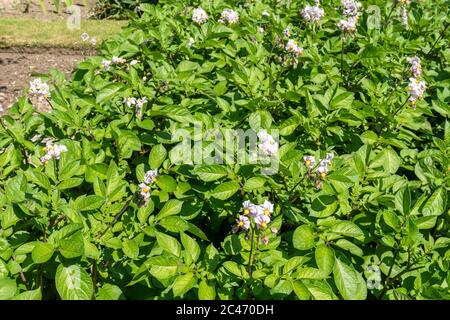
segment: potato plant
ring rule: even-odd
[[[32,82],[28,96],[22,97],[0,121],[0,299],[449,299],[450,226],[449,193],[450,122],[449,9],[447,1],[286,1],[167,1],[140,5],[141,17],[132,20],[122,32],[102,45],[101,54],[79,63],[70,82],[56,70]],[[244,144],[223,143],[228,132],[255,132],[257,153],[266,161],[236,161],[239,154],[251,148]],[[37,110],[37,103],[48,105],[48,112]]]

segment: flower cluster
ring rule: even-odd
[[[39,78],[37,78],[30,82],[30,87],[29,91],[30,95],[40,97],[48,98],[52,95],[50,93],[48,84],[44,82]]]
[[[126,97],[125,99],[124,97],[123,103],[127,105],[127,107],[132,108],[130,107],[135,106],[135,113],[137,117],[141,117],[142,115],[142,111],[144,104],[148,102],[148,101],[146,97],[135,99],[137,98],[131,97]]]
[[[415,56],[411,58],[407,58],[407,60],[411,65],[411,71],[414,77],[409,78],[408,91],[410,96],[408,101],[412,103],[414,109],[416,101],[422,98],[425,92],[426,88],[426,82],[420,79],[422,72],[421,62],[419,57]]]
[[[348,19],[342,19],[337,23],[338,27],[341,31],[346,32],[352,34],[356,31],[356,26],[359,19],[361,4],[360,2],[353,0],[341,0],[341,3],[344,8],[343,11],[343,15]]]
[[[68,151],[66,146],[64,145],[53,144],[52,140],[47,140],[46,145],[43,149],[46,154],[40,159],[41,163],[45,164],[53,158],[59,160],[62,153],[63,153]]]
[[[320,2],[317,0],[314,6],[310,6],[308,5],[303,8],[301,14],[303,18],[307,21],[311,23],[318,23],[322,19],[325,14],[325,13],[324,9],[319,6]]]
[[[238,12],[235,11],[230,9],[224,9],[221,14],[221,16],[218,21],[221,23],[225,23],[226,22],[229,24],[236,24],[239,20],[239,16]]]
[[[316,186],[319,190],[322,184],[321,180],[324,180],[327,176],[329,170],[329,166],[330,166],[334,157],[334,153],[328,153],[325,159],[321,159],[319,160],[319,164],[317,168],[315,167],[317,162],[314,156],[304,156],[304,163],[308,170],[307,174],[310,179],[316,182]],[[312,174],[312,171],[316,168],[316,171],[316,175]]]
[[[278,151],[279,146],[278,144],[273,137],[269,134],[268,134],[266,130],[262,130],[258,132],[258,138],[259,138],[261,142],[258,146],[258,147],[262,153],[271,156],[277,153]]]
[[[155,182],[158,175],[158,174],[157,170],[152,170],[147,172],[146,172],[144,176],[144,181],[140,184],[139,185],[140,190],[139,194],[139,198],[141,201],[142,205],[147,206],[150,198],[150,193],[151,189],[150,189],[149,185]]]
[[[192,20],[197,23],[199,24],[203,24],[204,23],[208,20],[208,16],[205,11],[201,8],[197,8],[193,10]]]
[[[303,54],[304,52],[302,47],[299,47],[296,41],[290,38],[284,47],[285,51],[289,53],[289,55],[288,59],[291,58],[292,58],[292,62],[295,68],[296,65],[297,67],[298,61],[298,57],[303,56]]]
[[[114,56],[113,56],[111,60],[111,64],[122,64],[126,63],[126,59],[120,57]]]
[[[407,28],[408,26],[408,16],[406,6],[402,6],[401,10],[402,24],[404,28]]]
[[[249,230],[251,225],[250,217],[252,218],[258,230],[263,230],[267,228],[271,220],[271,216],[274,210],[274,206],[271,202],[266,200],[262,205],[256,205],[247,200],[243,204],[243,212],[236,221],[236,224],[232,227],[233,234],[241,230]]]
[[[417,78],[421,76],[422,70],[420,58],[417,56],[415,56],[411,58],[407,58],[407,60],[411,65],[411,71],[413,74],[415,78]]]
[[[113,56],[111,60],[104,59],[101,63],[101,68],[105,69],[107,72],[110,69],[111,65],[117,65],[126,63],[126,59],[120,57],[114,56]]]

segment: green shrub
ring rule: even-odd
[[[59,297],[63,299],[215,299],[449,299],[449,172],[450,122],[448,7],[444,0],[403,4],[375,0],[364,1],[354,34],[342,33],[336,25],[343,16],[340,1],[320,5],[326,10],[320,24],[310,24],[299,15],[307,1],[264,1],[228,2],[217,0],[197,2],[163,1],[158,5],[141,4],[142,17],[133,21],[120,35],[104,43],[101,55],[80,63],[70,82],[56,71],[43,80],[51,83],[49,95],[43,85],[36,82],[36,97],[23,97],[1,121],[0,138],[0,298],[33,299]],[[234,129],[258,133],[263,142],[258,149],[267,155],[255,163],[239,163],[235,146],[226,145],[229,157],[222,164],[212,150],[221,148],[222,136]],[[422,62],[422,73],[416,77],[427,84],[425,93],[413,105],[407,84],[413,75],[408,58],[418,55]],[[237,24],[219,23],[222,10],[227,8],[239,11]],[[210,18],[203,25],[192,21],[193,8],[202,7]],[[182,152],[204,150],[202,162]],[[408,27],[401,26],[401,7],[407,8]],[[37,111],[37,105],[51,106],[52,112]],[[268,210],[248,204],[265,205]],[[211,137],[201,135],[209,129]]]

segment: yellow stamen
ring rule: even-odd
[[[250,210],[248,209],[244,209],[244,213],[243,211],[244,215],[248,215],[250,212]]]
[[[240,227],[244,226],[244,222],[242,221],[241,220],[238,224],[239,228]]]
[[[325,176],[328,175],[324,172],[323,171],[320,175],[322,179],[323,177],[323,179],[327,177]]]
[[[260,224],[262,228],[266,228],[267,226],[268,225],[264,222],[263,222]]]
[[[311,161],[310,160],[306,160],[305,164],[307,165],[305,166],[310,166],[311,165]]]
[[[144,188],[142,191],[146,193],[149,192],[149,188]]]
[[[264,214],[267,216],[271,215],[270,214],[269,208],[268,210],[267,207],[264,211]]]

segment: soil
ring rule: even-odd
[[[85,59],[91,52],[85,52],[74,49],[55,48],[17,47],[11,48],[0,48],[0,113],[2,105],[5,110],[12,104],[24,93],[29,86],[29,82],[33,79],[33,74],[43,73],[47,73],[49,69],[54,68],[58,69],[63,72],[69,77],[78,62]],[[60,12],[56,12],[52,0],[45,0],[45,6],[47,10],[43,11],[39,5],[39,1],[17,0],[0,0],[0,18],[6,16],[25,17],[29,17],[37,19],[66,19],[69,14],[65,8],[61,8]],[[95,0],[82,1],[73,1],[80,9],[82,18],[88,18],[92,9],[95,5]],[[26,4],[28,1],[29,4],[28,9]],[[87,6],[83,5],[87,2]]]
[[[29,86],[29,82],[33,79],[33,74],[47,73],[49,69],[54,68],[64,72],[68,78],[78,62],[85,59],[89,53],[81,51],[77,51],[72,49],[56,48],[30,48],[20,47],[18,48],[0,48],[0,102],[5,109],[15,102],[17,98],[24,94],[26,90]]]

